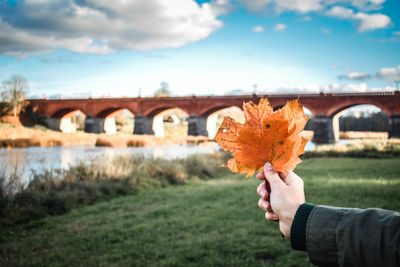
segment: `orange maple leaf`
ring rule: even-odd
[[[243,104],[244,114],[246,120],[244,124],[238,123],[229,117],[225,117],[214,139],[223,149],[228,150],[233,153],[233,158],[229,160],[227,165],[223,165],[229,168],[232,172],[247,173],[247,178],[253,176],[257,171],[261,170],[266,162],[270,162],[278,172],[283,172],[294,169],[297,164],[301,162],[299,156],[304,153],[304,148],[309,140],[301,136],[300,133],[304,128],[309,117],[304,114],[303,109],[298,100],[294,100],[289,102],[281,109],[274,111],[267,98],[260,100],[259,105],[255,104],[251,101]]]

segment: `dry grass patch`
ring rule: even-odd
[[[0,123],[0,148],[30,147],[31,146],[61,146],[82,145],[116,147],[130,147],[153,146],[157,146],[183,144],[190,144],[203,145],[209,141],[207,137],[197,136],[190,136],[186,137],[172,136],[162,138],[151,135],[136,135],[124,133],[119,133],[115,135],[84,133],[86,132],[66,133],[50,130],[42,126],[36,126],[33,128],[29,128],[7,124]]]

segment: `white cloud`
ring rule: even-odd
[[[105,44],[96,44],[93,39],[87,37],[65,38],[56,38],[53,36],[42,36],[33,34],[26,31],[15,31],[15,29],[8,24],[4,23],[0,18],[0,53],[7,55],[18,57],[23,57],[32,52],[34,53],[47,52],[57,48],[64,48],[75,52],[93,54],[106,54],[112,52],[111,48]]]
[[[376,4],[381,4],[385,2],[387,0],[370,0],[366,2],[370,2]]]
[[[252,28],[252,31],[256,33],[264,32],[264,28],[261,26],[256,26]]]
[[[374,78],[383,79],[391,83],[395,80],[400,80],[400,65],[396,67],[390,67],[382,68],[379,70],[373,75],[372,75],[368,73],[356,72],[352,72],[350,68],[348,67],[345,69],[349,72],[348,73],[344,75],[339,75],[338,78],[339,79],[347,80],[362,81],[368,80]]]
[[[341,75],[337,77],[340,79],[355,80],[359,81],[363,81],[367,80],[371,78],[371,75],[367,73],[355,72],[350,72],[345,75]]]
[[[223,23],[216,17],[229,11],[232,6],[225,0],[218,0],[199,5],[193,0],[141,0],[133,1],[117,0],[111,3],[105,0],[89,0],[85,1],[61,0],[46,1],[30,0],[23,2],[18,2],[12,15],[0,9],[0,54],[4,54],[16,56],[24,56],[34,53],[41,53],[61,48],[81,53],[105,54],[117,50],[147,50],[179,47],[205,38],[223,26]]]
[[[396,31],[392,33],[394,34],[392,35],[400,36],[400,31]]]
[[[367,10],[377,10],[382,9],[382,4],[387,0],[351,0],[352,5],[360,9]]]
[[[340,84],[334,83],[332,84],[310,84],[294,86],[284,87],[273,87],[266,90],[262,90],[261,93],[294,93],[292,94],[301,93],[321,93],[319,92],[328,93],[351,93],[360,92],[358,93],[367,92],[375,91],[373,92],[386,91],[391,91],[394,89],[389,87],[381,88],[368,88],[368,85],[365,83],[353,84],[355,83],[344,84]]]
[[[359,84],[329,84],[320,86],[320,91],[323,92],[327,93],[334,92],[366,92],[368,91],[368,87],[366,83],[361,83]]]
[[[264,9],[272,9],[277,13],[281,13],[287,11],[293,11],[301,13],[307,13],[312,11],[316,11],[322,9],[321,0],[235,0],[243,5],[252,12],[257,12]]]
[[[387,28],[390,24],[391,23],[391,19],[387,16],[383,14],[377,13],[378,14],[374,14],[356,13],[353,19],[360,20],[360,25],[359,23],[358,31],[362,32],[367,31],[371,31],[377,29]]]
[[[277,31],[282,31],[286,29],[288,27],[284,24],[282,23],[278,23],[280,24],[276,24],[274,27],[274,30]]]
[[[309,16],[306,16],[302,18],[302,21],[310,21],[313,19]]]
[[[352,9],[346,8],[339,6],[334,6],[329,10],[325,12],[326,15],[343,19],[347,19],[355,21],[358,23],[358,31],[361,32],[370,31],[378,29],[387,28],[391,23],[391,19],[387,16],[383,14],[379,13],[372,14],[362,13],[364,12],[355,13]]]
[[[351,6],[364,11],[378,10],[382,9],[382,4],[386,1],[384,0],[324,0],[324,7],[329,6],[335,4],[342,4]]]
[[[264,10],[272,10],[279,14],[280,13],[288,11],[292,11],[305,14],[306,13],[318,11],[323,10],[330,6],[337,4],[341,4],[349,6],[365,11],[378,10],[382,9],[382,5],[386,0],[233,0],[244,5],[249,11],[254,12],[258,12]]]
[[[321,30],[323,33],[328,35],[332,33],[332,30],[328,29],[329,28],[322,27]]]
[[[271,10],[278,14],[285,12],[292,11],[305,14],[310,12],[323,11],[327,15],[333,17],[355,21],[358,25],[357,28],[359,32],[371,31],[378,29],[387,28],[391,23],[391,19],[386,15],[379,13],[364,13],[367,11],[377,10],[382,9],[382,5],[386,0],[233,0],[240,3],[252,12],[258,12]],[[311,17],[307,16],[302,20],[311,20]],[[351,8],[355,8],[361,11],[357,13]],[[338,4],[346,5],[346,7],[339,5]]]
[[[331,10],[326,11],[326,15],[334,17],[336,17],[344,19],[349,19],[353,18],[354,14],[354,12],[352,9],[341,7],[343,6],[335,6],[330,9]]]
[[[400,64],[399,66],[391,68],[383,68],[379,70],[376,74],[377,77],[380,78],[388,80],[400,80]]]

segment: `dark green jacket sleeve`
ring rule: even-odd
[[[325,206],[314,206],[309,214],[305,230],[306,248],[310,259],[312,263],[320,266],[400,266],[400,213],[379,209],[367,209],[363,210],[357,209],[340,208]]]

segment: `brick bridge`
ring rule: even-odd
[[[257,104],[260,98],[267,97],[273,107],[280,107],[290,100],[299,98],[303,106],[312,112],[313,118],[314,141],[318,143],[334,143],[337,139],[339,129],[338,118],[344,110],[350,107],[363,104],[370,104],[379,108],[390,117],[389,137],[400,137],[400,91],[393,92],[366,93],[312,94],[260,95],[220,96],[165,97],[147,98],[122,98],[74,99],[54,100],[40,99],[30,100],[31,107],[37,116],[38,122],[43,124],[52,129],[59,130],[63,119],[70,117],[74,113],[79,110],[86,115],[85,124],[85,132],[98,133],[104,132],[105,120],[125,108],[135,115],[134,134],[154,134],[153,127],[153,120],[156,115],[168,109],[179,108],[188,114],[188,135],[197,135],[207,136],[207,119],[212,113],[225,108],[235,106],[241,108],[244,101],[251,100]]]

